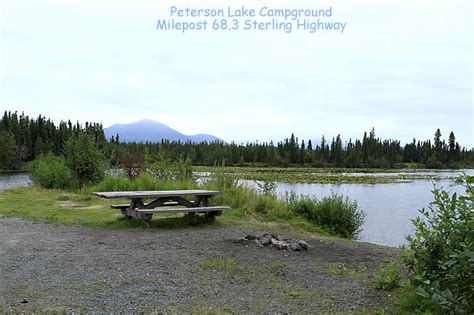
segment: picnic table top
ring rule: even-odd
[[[140,198],[150,198],[169,197],[192,196],[213,196],[222,194],[222,191],[202,190],[172,190],[170,191],[130,191],[108,192],[93,192],[92,194],[102,198],[108,198],[106,199],[117,198],[127,198],[131,199]]]

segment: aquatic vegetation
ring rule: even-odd
[[[382,170],[378,169],[322,168],[276,168],[272,167],[266,168],[238,167],[225,167],[218,170],[237,178],[246,180],[297,183],[332,184],[373,184],[400,183],[424,179],[439,180],[441,177],[432,172],[400,172],[400,170],[386,169]],[[203,178],[210,177],[212,173],[216,172],[217,168],[213,167],[193,167],[197,176]]]

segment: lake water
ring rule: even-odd
[[[32,183],[30,176],[28,173],[20,172],[14,172],[12,173],[0,173],[0,190],[8,189],[18,187],[23,187],[31,185]]]
[[[338,185],[332,184],[295,184],[279,183],[277,187],[277,194],[282,195],[289,191],[293,191],[299,194],[315,195],[318,198],[329,196],[334,192],[356,200],[360,209],[364,210],[367,215],[360,237],[361,241],[377,244],[392,246],[398,246],[405,243],[405,236],[413,233],[413,226],[410,220],[418,217],[418,210],[429,205],[433,200],[433,196],[431,192],[433,188],[433,183],[428,180],[418,180],[408,183],[384,184],[342,184]],[[463,193],[462,187],[450,187],[453,180],[441,180],[434,183],[439,187],[444,187],[453,192]]]
[[[441,179],[436,181],[426,180],[417,180],[406,183],[382,184],[293,184],[281,182],[277,183],[276,193],[282,198],[288,193],[293,191],[297,194],[302,194],[315,196],[319,199],[334,193],[341,194],[357,201],[358,205],[366,214],[366,219],[359,240],[366,242],[383,245],[398,247],[406,242],[405,237],[413,232],[413,227],[411,220],[419,215],[418,210],[424,207],[427,208],[433,200],[432,190],[434,183],[438,188],[442,187],[451,192],[464,193],[463,186],[452,186],[454,180],[449,178],[457,177],[463,172],[474,176],[474,170],[458,170],[454,171],[448,170],[437,171],[431,170],[426,170],[416,172],[420,174],[436,176]],[[361,175],[378,176],[386,175],[395,176],[399,174],[412,173],[410,170],[392,173],[361,173]],[[250,181],[243,181],[252,186],[256,186]]]
[[[463,188],[459,186],[452,187],[453,180],[445,178],[456,176],[462,171],[448,171],[444,170],[440,172],[430,171],[442,179],[433,182],[429,180],[417,180],[407,183],[383,184],[300,184],[278,183],[276,191],[281,198],[288,192],[293,191],[298,194],[315,195],[318,199],[335,193],[342,194],[356,200],[360,209],[364,210],[367,215],[363,230],[360,236],[360,241],[391,246],[399,246],[405,243],[405,237],[413,232],[413,226],[410,220],[418,217],[418,210],[429,205],[433,200],[432,192],[433,183],[438,187],[443,187],[452,192],[464,193]],[[0,173],[0,190],[31,185],[31,180],[28,173]],[[462,170],[468,174],[474,175],[474,170]]]

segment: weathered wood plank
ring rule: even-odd
[[[170,197],[195,196],[213,196],[222,194],[222,191],[200,190],[176,190],[172,191],[133,191],[111,192],[93,192],[92,194],[99,197],[104,198],[110,199],[117,198],[127,198],[134,199],[143,198]]]
[[[115,205],[111,205],[111,208],[118,209],[124,209],[129,208],[130,204],[117,204]],[[175,206],[180,205],[176,202],[170,201],[171,202],[166,202],[159,205],[154,205],[154,207],[152,208],[163,206]]]
[[[188,212],[205,212],[216,211],[216,212],[230,209],[230,207],[226,206],[209,206],[211,207],[206,207],[176,208],[167,208],[145,209],[138,209],[133,211],[135,211],[146,214],[151,213],[167,213]]]

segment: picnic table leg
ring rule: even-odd
[[[128,215],[127,212],[128,209],[124,208],[122,208],[120,209],[123,217],[127,219],[132,219],[132,216]]]
[[[144,223],[147,227],[151,227],[151,223],[153,214],[151,213],[144,214],[142,213],[135,212],[137,215],[138,218],[139,216],[142,220],[143,218]],[[131,206],[132,210],[139,209],[145,209],[145,205],[143,199],[132,199]]]
[[[151,227],[152,214],[143,214],[142,218],[146,226],[147,227]]]
[[[212,220],[214,220],[217,215],[220,215],[221,211],[209,211],[211,212],[206,212],[204,216],[205,216],[205,218]],[[203,196],[202,199],[202,203],[204,207],[208,207],[209,205],[209,197],[205,196]]]
[[[200,207],[199,206],[202,200],[202,196],[196,196],[195,200],[194,201],[194,205],[192,206],[196,207]],[[188,212],[183,216],[188,217],[190,217],[195,215],[197,213],[195,212]]]

